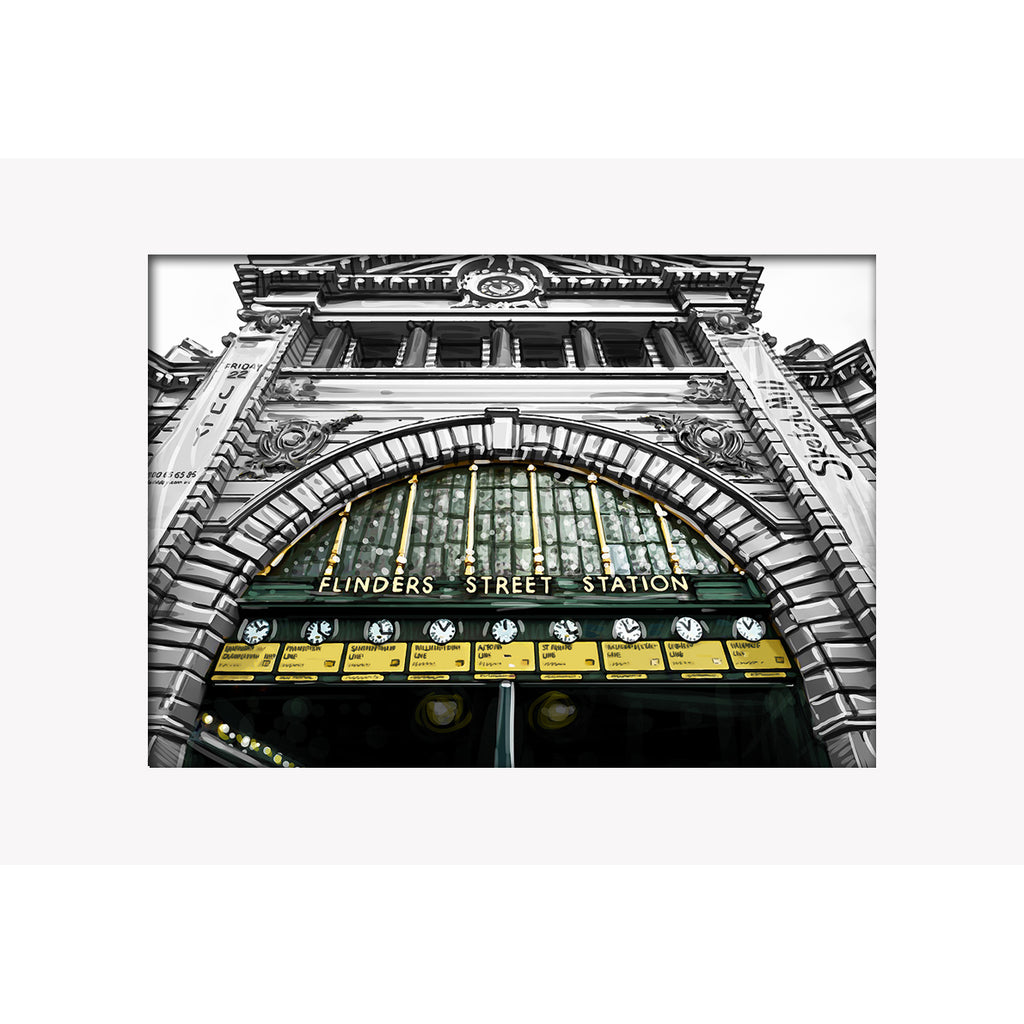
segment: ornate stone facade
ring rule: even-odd
[[[843,416],[866,422],[862,369],[840,382],[861,404],[845,408],[827,368],[777,356],[756,328],[760,270],[743,257],[629,256],[427,257],[383,256],[259,257],[238,269],[244,326],[229,338],[215,366],[200,369],[225,394],[228,373],[247,390],[230,422],[215,422],[217,446],[183,495],[168,528],[155,541],[150,564],[150,764],[180,766],[200,723],[218,651],[238,633],[244,593],[287,546],[367,492],[433,469],[479,460],[576,468],[648,497],[684,518],[733,559],[764,596],[774,625],[798,671],[813,730],[835,767],[875,764],[874,571],[852,549],[849,516],[805,454],[786,441],[772,395],[789,386],[837,460],[861,481],[874,481],[874,451],[869,437],[856,446],[839,433]],[[190,397],[151,394],[152,449],[175,442],[175,428],[191,402],[203,401],[203,378],[192,369]],[[729,345],[755,345],[779,378],[766,400]],[[249,356],[266,339],[273,352]],[[430,698],[440,708],[455,699],[444,695]]]

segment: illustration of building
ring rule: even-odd
[[[757,325],[761,270],[744,257],[612,255],[558,256],[255,256],[237,268],[241,326],[228,333],[217,357],[191,344],[150,363],[150,764],[154,766],[873,766],[875,762],[874,360],[863,342],[835,356],[809,339],[780,353]]]

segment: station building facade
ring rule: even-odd
[[[487,256],[255,256],[236,268],[240,320],[216,355],[190,343],[150,363],[149,764],[163,767],[562,766],[869,767],[875,765],[874,362],[865,343],[835,355],[808,339],[782,352],[759,326],[760,269],[747,258],[669,255]]]

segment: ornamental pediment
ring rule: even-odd
[[[596,296],[652,295],[681,289],[726,292],[736,297],[757,296],[760,268],[750,267],[748,258],[668,255],[544,255],[480,254],[476,255],[350,255],[295,257],[251,257],[251,263],[239,267],[239,289],[243,299],[255,300],[272,293],[303,292],[322,301],[353,295],[382,296],[397,293],[414,296],[447,298],[467,307],[521,308],[544,305],[546,297],[587,292]]]

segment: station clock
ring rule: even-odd
[[[635,619],[630,617],[623,617],[616,620],[613,625],[612,634],[615,639],[628,644],[635,643],[643,637],[643,627],[641,623]]]
[[[331,637],[334,633],[334,626],[329,620],[314,620],[305,623],[300,631],[301,638],[308,644],[315,647],[319,646]]]
[[[673,627],[676,634],[680,639],[688,643],[695,643],[699,641],[703,635],[703,626],[701,622],[692,617],[687,616],[683,616],[676,619]]]
[[[451,641],[456,634],[456,626],[450,619],[444,618],[439,618],[430,623],[428,630],[428,635],[433,642],[439,645],[444,645]]]
[[[369,623],[366,630],[366,637],[370,642],[379,646],[389,643],[395,634],[395,624],[389,619],[384,618]]]
[[[582,633],[582,629],[579,622],[568,618],[564,618],[556,621],[551,624],[550,630],[551,634],[558,642],[569,645],[580,639]]]
[[[249,646],[254,646],[262,642],[270,635],[271,629],[271,623],[264,619],[256,619],[247,623],[243,630],[241,640]]]
[[[740,638],[749,642],[755,643],[764,638],[766,631],[765,624],[761,621],[749,616],[741,616],[735,620],[734,627],[734,634]]]
[[[512,620],[508,618],[503,618],[493,623],[490,630],[491,635],[494,640],[501,644],[507,644],[515,640],[519,633],[519,626]]]

